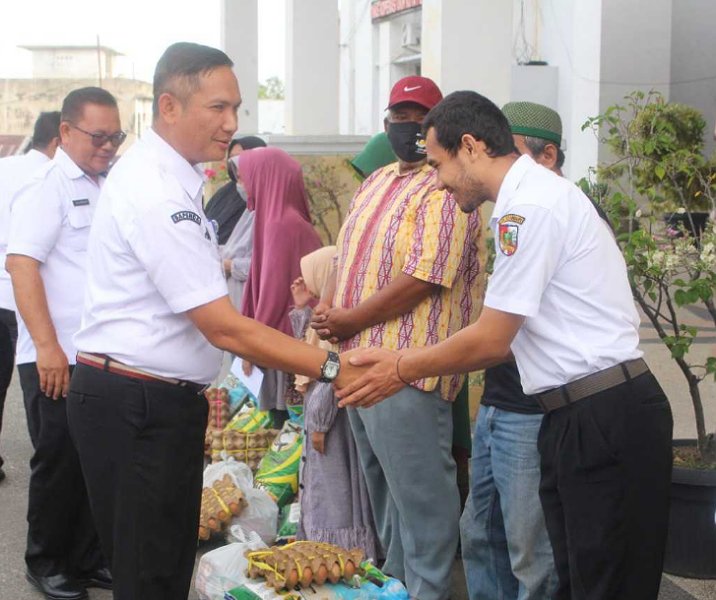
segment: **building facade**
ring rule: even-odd
[[[659,90],[670,100],[687,103],[701,110],[707,121],[707,152],[714,151],[712,135],[716,113],[716,40],[709,30],[716,17],[716,3],[696,0],[479,0],[286,0],[287,59],[286,135],[320,134],[369,135],[381,129],[385,106],[392,84],[403,75],[420,74],[433,78],[445,93],[461,89],[477,90],[500,105],[512,100],[528,100],[547,104],[559,112],[563,120],[566,157],[565,174],[573,180],[585,176],[589,167],[595,165],[604,151],[592,133],[582,130],[582,125],[633,90]],[[241,83],[258,78],[242,55],[257,56],[256,26],[235,51],[225,46],[237,64]],[[224,31],[235,31],[244,14],[255,20],[256,0],[224,1],[232,9],[225,11]]]

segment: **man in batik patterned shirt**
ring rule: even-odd
[[[445,193],[437,189],[434,169],[427,164],[420,128],[424,115],[443,97],[435,83],[425,77],[407,77],[395,83],[390,96],[387,133],[398,161],[373,172],[357,191],[339,236],[336,283],[333,308],[316,311],[313,325],[323,337],[340,341],[341,350],[379,346],[397,350],[435,344],[475,320],[479,306],[477,241],[480,228],[477,213],[465,215]],[[411,597],[423,600],[441,600],[449,596],[450,572],[458,542],[459,502],[454,463],[451,454],[452,404],[464,380],[460,376],[418,380],[374,408],[348,410],[379,531],[386,555],[384,570],[406,582]]]

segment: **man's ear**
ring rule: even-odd
[[[181,103],[174,95],[168,92],[165,92],[160,95],[158,102],[159,114],[164,121],[171,124],[175,123],[181,111]]]
[[[536,159],[536,162],[549,169],[553,171],[556,166],[558,158],[558,149],[556,145],[550,143],[545,145],[544,149]]]
[[[59,131],[60,145],[68,140],[69,135],[71,128],[71,124],[67,121],[62,121],[59,127]]]
[[[463,134],[461,138],[461,147],[467,154],[470,158],[477,158],[480,154],[485,152],[486,147],[483,141],[475,138],[470,134]]]

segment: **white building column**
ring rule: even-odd
[[[339,90],[338,86],[339,68],[339,26],[338,5],[336,0],[286,0],[286,92],[285,97],[286,131],[287,135],[333,135],[339,133]]]
[[[256,133],[258,129],[258,0],[223,0],[221,6],[222,27],[221,34],[221,44],[222,48],[234,63],[234,71],[238,79],[242,98],[242,105],[239,110],[239,131],[243,133]]]
[[[512,3],[504,0],[422,0],[422,74],[433,79],[445,94],[458,90],[472,89],[487,97],[500,106],[510,99],[512,52],[512,22],[513,16]]]

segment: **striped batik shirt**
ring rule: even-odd
[[[399,173],[398,163],[393,163],[373,173],[361,186],[354,196],[348,216],[338,236],[338,263],[335,305],[344,308],[353,308],[388,284],[401,272],[440,287],[412,310],[392,320],[374,325],[340,344],[342,350],[360,347],[383,347],[396,350],[436,344],[475,320],[480,303],[478,280],[479,268],[477,248],[480,225],[477,210],[469,215],[462,213],[447,192],[438,190],[435,170],[427,165],[403,174]],[[434,391],[439,385],[441,398],[453,401],[462,382],[461,376],[423,379],[412,383],[413,387],[426,391]]]

